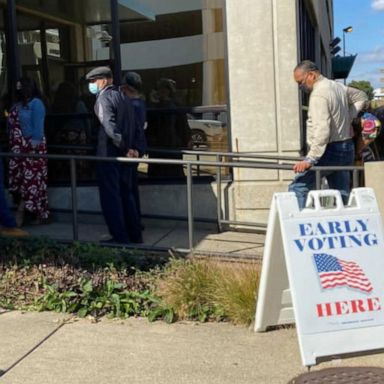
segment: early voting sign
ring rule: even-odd
[[[384,260],[383,225],[373,190],[368,188],[359,188],[352,191],[348,206],[344,207],[339,191],[313,191],[309,194],[306,208],[300,211],[294,193],[276,193],[273,198],[267,232],[256,314],[255,331],[264,331],[270,326],[296,322],[298,337],[303,364],[307,366],[316,364],[316,358],[384,348]],[[327,208],[323,201],[335,201],[331,208]]]

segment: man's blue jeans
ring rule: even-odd
[[[6,199],[4,185],[4,172],[2,159],[0,157],[0,224],[4,227],[10,228],[14,228],[16,227],[16,223],[15,219],[10,210]]]
[[[323,155],[317,163],[316,166],[340,166],[353,165],[354,157],[354,145],[352,139],[344,141],[329,143]],[[305,172],[297,174],[289,187],[289,191],[294,192],[297,196],[300,209],[304,208],[308,192],[316,188],[316,176],[314,171],[309,170]],[[350,191],[350,186],[351,180],[350,171],[324,171],[320,173],[322,177],[326,177],[329,187],[340,191],[345,205],[347,203]]]

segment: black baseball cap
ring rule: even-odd
[[[140,91],[142,86],[142,81],[141,77],[138,73],[130,71],[124,74],[122,81],[122,85],[127,85],[133,88],[138,91]]]

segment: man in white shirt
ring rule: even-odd
[[[352,139],[352,133],[351,122],[364,107],[368,100],[367,96],[364,92],[354,88],[348,87],[338,82],[328,79],[320,74],[319,70],[315,63],[305,60],[297,65],[294,71],[294,79],[298,84],[301,90],[310,94],[307,124],[307,136],[308,152],[305,159],[295,164],[293,168],[296,175],[288,190],[295,192],[298,199],[300,209],[304,208],[307,195],[309,191],[315,189],[315,172],[309,170],[313,165],[322,166],[342,166],[353,165],[354,157],[354,145]],[[326,177],[329,187],[340,191],[345,204],[347,202],[350,190],[350,171],[324,171],[321,176]]]

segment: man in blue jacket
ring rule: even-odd
[[[89,86],[89,91],[97,97],[94,110],[101,124],[98,135],[97,155],[101,157],[139,157],[139,151],[135,144],[136,129],[139,129],[131,102],[113,83],[112,71],[107,67],[96,67],[85,76]],[[104,217],[112,238],[109,242],[122,243],[142,243],[142,236],[138,208],[135,201],[132,182],[136,169],[135,164],[126,164],[114,162],[98,162],[97,167],[97,174],[101,205]]]

